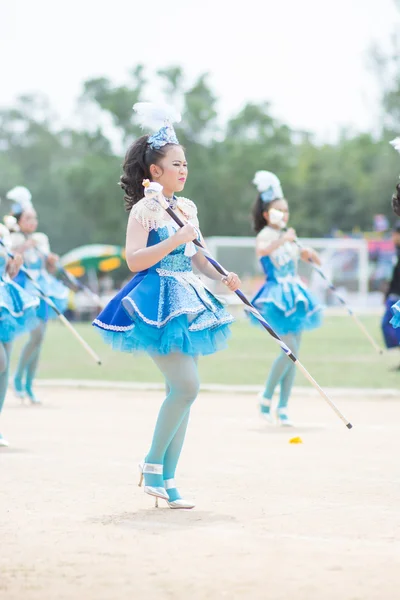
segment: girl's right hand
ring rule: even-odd
[[[282,239],[286,242],[294,242],[297,236],[296,233],[295,229],[291,228],[289,228],[282,237]]]
[[[179,245],[191,242],[196,239],[197,239],[198,235],[198,234],[194,226],[189,223],[187,223],[175,233],[175,236],[178,241],[179,239]]]

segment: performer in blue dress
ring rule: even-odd
[[[382,321],[381,326],[385,344],[388,349],[394,348],[398,348],[400,343],[400,328],[394,328],[390,322],[393,315],[392,308],[396,303],[400,301],[400,221],[398,221],[392,231],[392,238],[396,253],[396,263],[393,269],[392,276],[385,298],[385,305],[386,309]]]
[[[400,327],[400,299],[396,303],[391,306],[391,310],[393,314],[393,316],[390,322],[391,326],[396,329]],[[396,190],[392,198],[392,206],[394,211],[397,216],[400,216],[400,183],[397,183]],[[393,141],[393,144],[400,153],[400,138]]]
[[[38,222],[36,212],[31,201],[31,194],[27,188],[19,186],[8,192],[7,197],[12,203],[12,218],[6,221],[12,231],[11,236],[13,251],[23,254],[24,266],[40,288],[54,303],[60,311],[64,312],[67,306],[69,289],[54,277],[54,274],[59,257],[51,252],[47,235],[37,232]],[[37,309],[38,325],[31,333],[28,340],[21,353],[14,379],[14,389],[17,396],[21,398],[27,397],[34,404],[40,403],[33,390],[33,385],[48,320],[57,317],[56,313],[41,298]],[[33,284],[21,270],[15,281],[30,294],[37,297],[38,293]]]
[[[140,485],[144,477],[146,493],[166,500],[170,508],[193,508],[193,504],[182,499],[174,479],[189,419],[190,408],[198,393],[199,387],[197,360],[198,355],[212,354],[225,346],[233,318],[193,272],[193,265],[212,280],[221,278],[201,253],[197,252],[192,240],[201,238],[195,203],[174,193],[183,191],[188,173],[185,153],[176,136],[172,123],[179,120],[179,115],[147,103],[140,103],[134,106],[143,126],[157,130],[155,134],[142,136],[127,150],[120,184],[125,192],[126,209],[130,211],[126,242],[126,258],[128,266],[136,275],[114,298],[93,322],[106,341],[116,349],[129,352],[144,351],[149,354],[166,379],[167,395],[160,409],[150,449],[141,467]],[[155,200],[143,198],[143,182],[145,178],[163,185],[163,193],[170,205],[186,223],[181,230]],[[224,281],[231,290],[239,289],[240,281],[236,274],[230,273]]]
[[[321,307],[298,276],[298,259],[311,260],[319,265],[321,260],[313,249],[300,250],[295,243],[296,233],[292,228],[286,229],[289,216],[288,203],[284,197],[279,179],[274,174],[267,171],[259,171],[252,182],[257,186],[259,194],[253,209],[254,228],[257,234],[256,243],[256,252],[266,277],[265,282],[252,300],[254,305],[295,354],[298,356],[302,331],[318,327],[321,322]],[[280,396],[276,412],[277,423],[286,426],[293,425],[286,411],[297,368],[281,351],[272,367],[260,400],[261,415],[273,423],[272,401],[275,388],[280,384]]]
[[[37,326],[37,318],[36,313],[39,302],[37,298],[30,295],[11,279],[18,273],[23,261],[22,256],[18,255],[12,259],[8,258],[7,250],[10,251],[11,247],[10,233],[4,225],[0,224],[0,268],[0,414],[3,407],[8,384],[11,347],[12,343],[16,336]],[[0,447],[9,445],[0,433]]]

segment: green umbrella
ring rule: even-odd
[[[116,269],[120,267],[125,258],[125,251],[123,247],[114,245],[92,244],[79,247],[70,251],[60,259],[61,265],[70,273],[76,277],[82,277],[88,271],[93,271],[108,272]]]

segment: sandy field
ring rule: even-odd
[[[298,424],[293,430],[273,428],[265,424],[257,414],[255,395],[202,393],[193,409],[189,432],[177,476],[183,494],[197,503],[193,511],[175,511],[162,504],[155,510],[152,501],[137,485],[137,463],[147,450],[161,397],[161,392],[61,389],[41,389],[42,407],[22,406],[10,395],[1,418],[1,430],[12,444],[9,449],[0,449],[0,598],[6,600],[181,600],[228,599],[315,600],[395,600],[400,598],[400,468],[399,463],[400,401],[381,393],[375,397],[349,396],[334,399],[355,425],[350,432],[322,400],[303,393],[293,398],[291,414]],[[301,436],[303,444],[289,444],[292,436]]]

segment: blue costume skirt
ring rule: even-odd
[[[45,270],[40,270],[34,277],[36,283],[41,290],[55,305],[61,313],[65,312],[68,304],[68,288]],[[31,295],[40,298],[40,300],[37,310],[37,315],[38,319],[47,322],[48,320],[57,318],[57,313],[42,299],[39,296],[38,292],[32,282],[28,279],[24,273],[20,271],[14,281],[15,281]],[[35,272],[32,269],[30,273]]]
[[[391,326],[396,329],[400,327],[400,300],[393,304],[392,304],[391,308],[392,318],[390,321]],[[400,334],[398,334],[397,336],[399,340],[400,338]]]
[[[99,329],[105,342],[111,345],[114,349],[127,352],[144,351],[148,353],[165,355],[173,352],[177,352],[195,356],[211,354],[226,347],[226,342],[230,334],[229,324],[233,321],[233,317],[225,310],[221,302],[210,293],[192,272],[166,272],[150,270],[138,273],[110,302],[94,321],[93,325]]]
[[[304,330],[310,330],[319,327],[322,321],[322,308],[314,297],[300,281],[293,280],[289,282],[279,283],[275,281],[266,281],[254,297],[252,302],[272,328],[280,335],[284,335],[292,333],[299,333]],[[255,317],[250,313],[248,313],[252,322],[259,324]]]
[[[31,330],[35,328],[38,324],[37,313],[38,302],[37,298],[30,295],[14,282],[6,279],[0,278],[0,342],[7,343],[12,341],[16,336]]]

